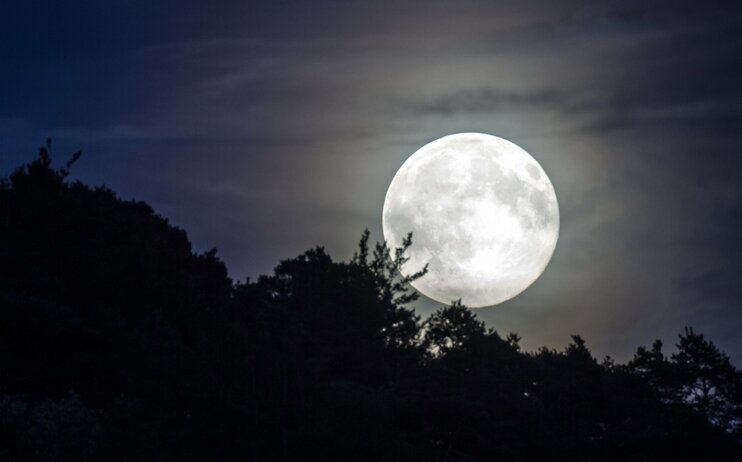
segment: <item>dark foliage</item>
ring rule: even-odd
[[[357,253],[350,262],[336,262],[320,247],[280,263],[272,275],[234,285],[214,251],[196,255],[183,231],[170,225],[145,203],[122,201],[112,191],[65,180],[78,152],[62,170],[54,170],[46,146],[35,161],[15,171],[0,186],[0,460],[34,461],[375,460],[483,461],[570,460],[575,461],[740,460],[739,429],[742,406],[742,378],[727,356],[703,336],[687,329],[680,337],[676,353],[665,357],[659,341],[651,349],[641,348],[626,366],[608,360],[598,363],[579,335],[562,351],[521,352],[515,333],[503,338],[458,301],[443,307],[423,322],[406,304],[417,298],[407,284],[426,270],[405,278],[400,271],[411,236],[400,250],[378,244],[370,250],[368,232],[363,233]]]

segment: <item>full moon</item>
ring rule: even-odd
[[[553,255],[559,234],[559,208],[553,185],[538,162],[519,146],[502,138],[480,133],[462,133],[444,137],[425,145],[408,158],[393,178],[386,195],[383,210],[383,235],[390,248],[400,247],[407,233],[413,232],[412,244],[406,255],[409,259],[402,268],[403,274],[412,274],[428,264],[428,273],[412,283],[413,287],[426,296],[446,304],[459,299],[466,305],[474,308],[495,305],[517,296],[539,278]]]

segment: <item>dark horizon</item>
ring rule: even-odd
[[[661,337],[669,347],[686,325],[706,333],[738,363],[742,360],[742,285],[742,242],[737,238],[742,210],[742,111],[741,17],[739,2],[559,2],[536,2],[527,6],[509,2],[282,2],[220,2],[210,5],[182,1],[177,8],[134,2],[63,4],[31,1],[0,6],[0,96],[0,170],[4,174],[30,160],[45,137],[54,138],[54,160],[58,165],[79,148],[85,153],[71,175],[89,184],[105,184],[125,198],[143,200],[188,233],[197,250],[217,249],[235,281],[271,272],[276,263],[322,244],[334,258],[349,259],[364,227],[381,240],[381,208],[388,183],[404,160],[427,141],[455,132],[478,131],[504,137],[527,149],[541,164],[555,185],[562,213],[561,235],[553,260],[539,281],[516,299],[475,313],[498,332],[519,332],[525,349],[563,346],[575,332],[584,336],[596,355],[629,359],[635,347]],[[414,306],[429,315],[440,304],[421,299]]]

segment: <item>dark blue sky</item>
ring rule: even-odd
[[[596,353],[626,359],[635,347],[659,337],[670,343],[686,324],[709,334],[739,362],[742,358],[742,167],[742,16],[738,2],[611,2],[385,1],[319,1],[311,2],[68,2],[4,2],[0,7],[0,167],[3,174],[32,158],[47,135],[54,138],[58,163],[77,148],[85,151],[72,176],[89,183],[109,185],[123,197],[145,200],[174,223],[185,228],[199,251],[217,247],[235,279],[269,272],[276,263],[320,243],[338,258],[348,258],[365,226],[380,238],[381,209],[387,186],[404,159],[428,141],[458,131],[480,131],[508,138],[528,150],[550,175],[560,201],[563,225],[556,255],[541,280],[514,301],[476,312],[493,328],[521,333],[526,347],[565,345],[573,332],[582,334]],[[423,300],[417,306],[424,313],[436,305]]]

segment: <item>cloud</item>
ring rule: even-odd
[[[495,112],[500,111],[519,110],[526,108],[560,105],[564,99],[563,95],[553,90],[540,90],[529,92],[506,91],[498,88],[488,87],[461,91],[435,98],[429,101],[409,103],[408,107],[414,112],[421,114],[433,114],[447,116],[463,113],[478,114]]]

